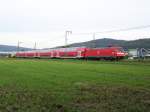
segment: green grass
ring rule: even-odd
[[[36,111],[37,112],[147,112],[150,108],[150,62],[100,62],[94,61],[72,60],[47,60],[25,59],[0,59],[0,111],[5,112],[16,112],[16,111],[20,112],[24,111],[25,112],[29,111],[30,112]]]

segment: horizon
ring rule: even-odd
[[[138,38],[140,39],[129,40],[121,40],[123,41],[133,41],[145,39],[150,39],[150,38]],[[116,40],[120,40],[122,39],[118,39],[108,38],[101,38],[99,39],[95,39],[95,40],[108,39]],[[17,45],[15,46],[16,45],[12,45],[0,44],[0,46],[8,46],[17,47]],[[26,47],[20,46],[20,48],[34,49],[36,48],[32,47],[34,48],[28,47]],[[55,47],[47,48],[38,48],[41,49],[49,49],[57,47],[62,47],[60,46],[53,46]],[[75,44],[82,43],[82,42],[78,42],[69,44],[67,45]],[[85,42],[89,42],[88,41],[84,41],[83,43]],[[94,41],[92,40],[88,40],[90,41]],[[61,45],[64,46],[66,45]]]

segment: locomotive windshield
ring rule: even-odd
[[[118,48],[114,51],[121,52],[125,52],[123,48]]]
[[[119,48],[118,50],[122,52],[125,52],[123,48]]]

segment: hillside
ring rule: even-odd
[[[129,41],[121,40],[117,40],[108,38],[104,38],[102,39],[92,40],[90,41],[78,43],[75,43],[68,46],[75,47],[85,46],[88,47],[106,47],[112,45],[122,46],[122,47],[131,49],[138,48],[150,48],[150,38],[148,39],[142,39]]]
[[[17,51],[19,49],[15,46],[3,45],[0,45],[0,51],[5,52]],[[30,50],[32,49],[28,48],[20,47],[20,51]]]
[[[79,47],[83,46],[90,47],[106,47],[112,45],[121,46],[128,49],[143,48],[150,48],[150,38],[146,39],[133,40],[131,41],[119,40],[107,38],[103,38],[103,39],[92,40],[90,41],[78,43],[76,43],[68,45],[70,47]],[[16,46],[0,45],[0,51],[7,52],[13,51],[17,51],[18,48]],[[32,50],[33,49],[29,48],[20,47],[20,51]],[[63,46],[57,46],[59,47],[54,47],[56,48],[65,47]],[[50,48],[46,48],[44,49],[48,49]]]

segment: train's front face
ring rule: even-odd
[[[128,55],[128,53],[124,51],[125,50],[121,47],[117,47],[116,49],[115,47],[115,51],[116,57],[124,57]]]

